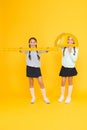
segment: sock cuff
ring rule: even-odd
[[[65,86],[61,86],[61,88],[65,88]]]
[[[42,88],[39,90],[44,91],[45,91],[45,88]]]
[[[73,85],[69,85],[69,87],[73,87]]]
[[[33,86],[32,88],[31,86],[30,90],[34,90]]]

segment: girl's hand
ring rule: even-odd
[[[22,49],[21,51],[22,47],[20,47],[19,49],[19,53],[20,51],[22,54]]]
[[[51,47],[45,47],[47,48],[46,52],[49,52],[49,48]]]
[[[72,51],[72,47],[70,46],[69,45],[68,49],[71,54]]]

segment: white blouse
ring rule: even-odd
[[[26,53],[26,65],[32,67],[39,68],[41,64],[40,65],[40,60],[38,59],[37,54],[40,56],[41,53],[46,53],[48,51],[38,51],[38,53],[35,51],[31,51],[30,53],[31,59],[29,59],[29,51],[24,52]]]
[[[68,48],[65,48],[64,56],[62,56],[62,66],[69,68],[74,68],[75,67],[75,63],[77,59],[78,55],[78,48],[75,48],[75,54],[74,56],[74,51],[73,47],[71,52],[69,52]],[[63,52],[64,47],[62,50],[62,54]]]

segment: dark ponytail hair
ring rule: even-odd
[[[37,39],[35,37],[31,37],[28,42],[29,44],[33,38],[33,41],[34,39],[37,44]]]
[[[28,42],[29,44],[29,48],[31,48],[30,43],[32,39],[35,40],[36,44],[37,43],[37,39],[35,37],[31,37]],[[37,53],[37,57],[39,61],[40,59],[40,57],[38,51],[36,51]],[[31,61],[31,51],[29,51],[29,58]],[[35,45],[36,47],[37,49],[37,45]]]

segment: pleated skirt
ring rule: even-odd
[[[72,76],[76,76],[78,72],[77,71],[75,67],[73,68],[66,68],[63,66],[62,66],[60,71],[59,76],[68,77]]]
[[[33,67],[27,66],[26,67],[26,76],[28,77],[37,78],[42,75],[41,72],[40,68]]]

